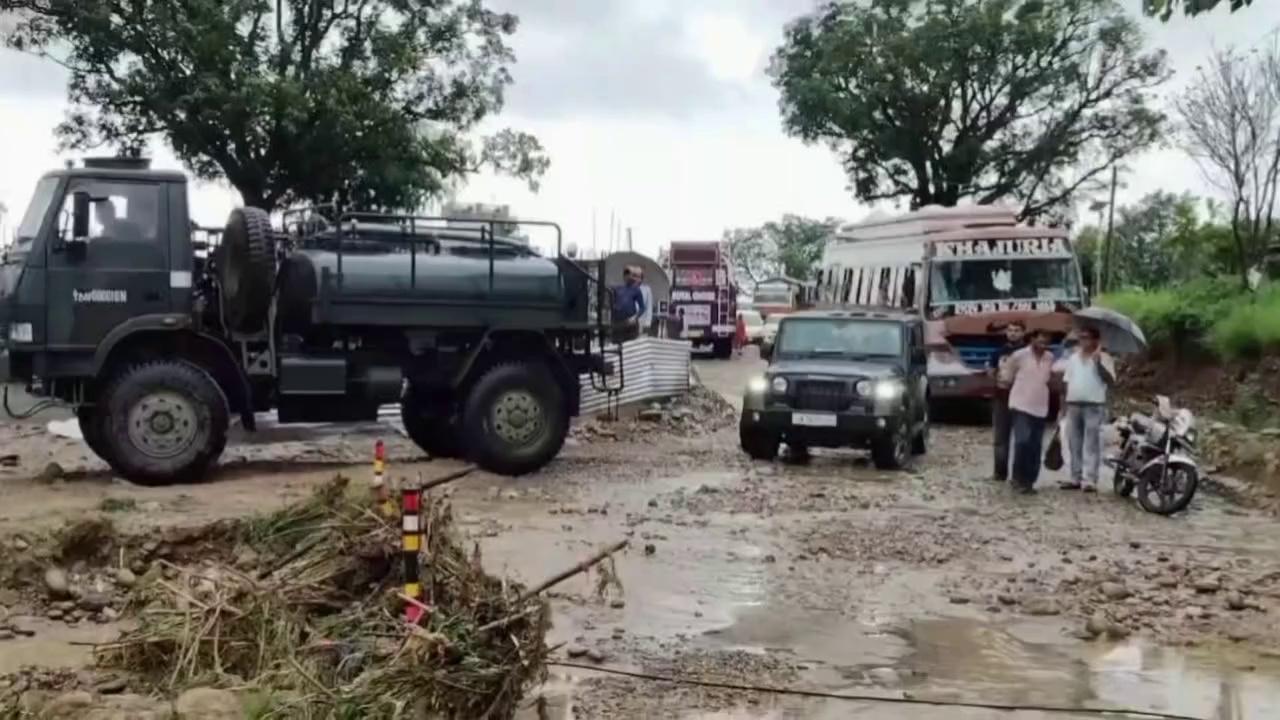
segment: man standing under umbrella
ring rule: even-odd
[[[1082,489],[1086,492],[1096,492],[1100,472],[1102,449],[1102,431],[1107,413],[1108,390],[1116,381],[1115,361],[1101,347],[1099,329],[1089,325],[1083,325],[1077,330],[1078,346],[1062,363],[1063,380],[1066,386],[1065,397],[1068,443],[1070,450],[1070,480],[1061,484],[1064,489]]]

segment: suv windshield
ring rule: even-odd
[[[1075,262],[1072,258],[1055,258],[1023,259],[1010,259],[935,261],[931,264],[930,279],[930,303],[935,306],[959,303],[993,301],[1074,301],[1080,298]]]
[[[784,356],[808,356],[829,355],[859,357],[899,357],[902,353],[902,326],[896,322],[863,319],[825,318],[791,318],[781,325],[777,345],[777,354]]]

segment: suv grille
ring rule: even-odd
[[[806,410],[839,412],[845,410],[851,403],[853,397],[848,383],[837,381],[826,381],[802,380],[795,383],[793,406],[798,410]]]

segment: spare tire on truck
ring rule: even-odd
[[[229,330],[242,333],[255,333],[265,327],[271,296],[274,273],[272,231],[268,213],[258,208],[246,207],[233,210],[225,228],[217,256],[217,271],[224,318]]]

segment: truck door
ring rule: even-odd
[[[47,313],[48,345],[50,349],[93,351],[110,330],[133,317],[170,311],[169,285],[168,210],[162,184],[73,177],[68,184],[58,225],[47,244]],[[90,221],[87,238],[73,238],[72,218],[73,198],[78,191],[90,196]]]

